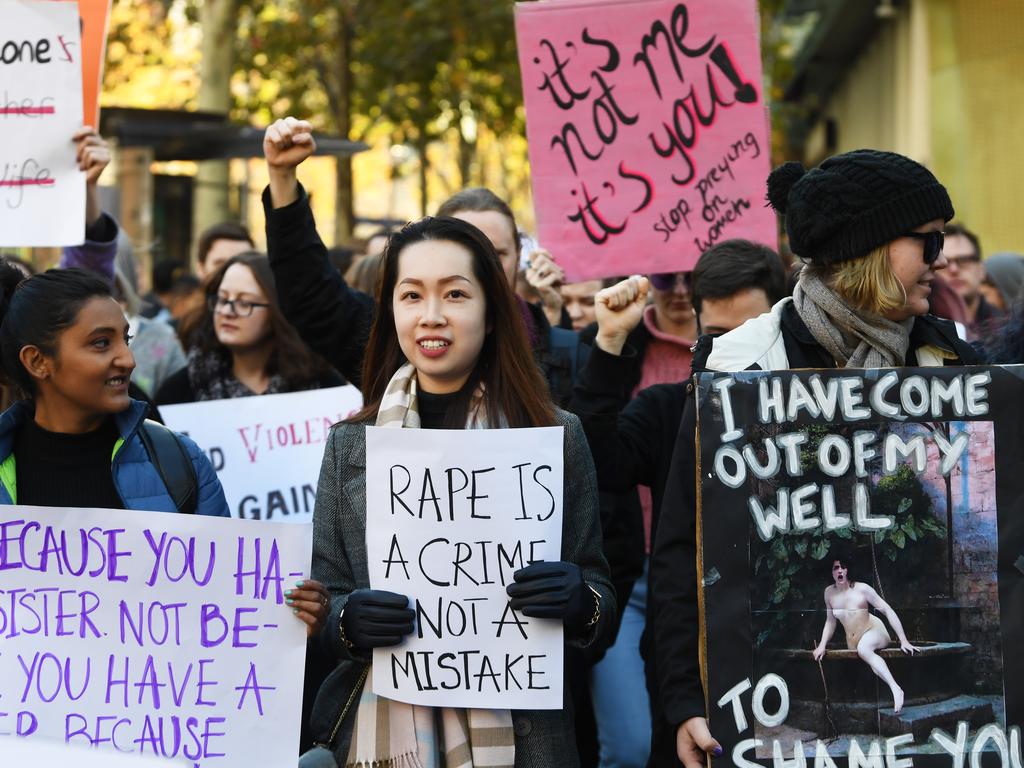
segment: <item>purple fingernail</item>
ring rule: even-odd
[[[712,751],[713,756],[720,757],[723,753],[723,749],[720,745],[716,745]]]

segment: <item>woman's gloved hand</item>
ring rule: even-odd
[[[581,570],[576,564],[562,561],[534,563],[513,573],[514,583],[508,585],[506,589],[512,608],[529,617],[561,619],[567,631],[578,636],[591,624],[598,610],[595,595],[584,581]]]
[[[413,632],[415,612],[408,607],[409,601],[406,596],[389,591],[366,589],[360,589],[350,593],[341,618],[342,639],[350,646],[363,649],[391,646],[399,644],[405,636]]]

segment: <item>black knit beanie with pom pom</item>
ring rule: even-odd
[[[793,253],[812,264],[826,265],[860,257],[934,219],[950,220],[955,213],[948,193],[931,172],[919,163],[899,154],[874,150],[857,150],[828,158],[817,168],[808,171],[798,162],[788,162],[772,171],[768,179],[768,200],[774,209],[785,216],[785,226]]]

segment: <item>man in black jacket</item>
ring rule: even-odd
[[[653,501],[651,537],[655,539],[672,453],[687,396],[687,381],[652,386],[640,391],[631,402],[630,397],[640,380],[642,361],[650,335],[640,318],[645,302],[644,282],[633,278],[598,294],[598,324],[583,331],[581,339],[594,345],[588,362],[581,372],[570,408],[580,416],[598,469],[599,486],[606,495],[615,494],[615,508],[610,516],[602,509],[610,545],[618,546],[617,558],[624,563],[643,562],[643,530],[634,490],[638,484],[650,486]],[[781,261],[772,249],[748,241],[734,240],[723,242],[700,257],[691,277],[693,304],[702,333],[721,334],[770,309],[783,295],[785,279]],[[642,641],[648,689],[652,704],[652,749],[649,765],[675,765],[675,729],[668,727],[658,702],[658,682],[653,663],[651,621]],[[657,596],[648,591],[647,617],[652,616]],[[620,605],[628,602],[627,588],[620,595]]]
[[[306,191],[297,181],[296,168],[316,149],[309,122],[287,118],[276,122],[267,129],[264,144],[270,184],[263,194],[269,259],[274,273],[280,306],[286,317],[296,328],[304,341],[355,385],[361,384],[364,353],[374,313],[374,299],[350,287],[329,261],[326,248],[318,235]],[[575,332],[560,328],[552,328],[542,309],[523,302],[522,307],[535,357],[547,380],[555,403],[563,406],[568,401],[578,365],[582,365],[581,352]],[[493,242],[497,250],[515,250],[505,256],[518,262],[519,242],[513,221],[508,245]],[[477,226],[470,216],[461,216],[461,209],[456,215]]]

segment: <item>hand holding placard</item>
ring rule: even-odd
[[[570,634],[578,637],[584,633],[591,618],[595,615],[596,597],[587,587],[580,568],[572,562],[537,562],[515,572],[514,583],[508,585],[506,591],[510,598],[511,607],[526,616],[537,618],[559,619]]]
[[[79,169],[86,174],[86,227],[93,225],[100,218],[102,211],[97,188],[98,179],[111,160],[110,150],[105,140],[90,126],[84,126],[75,132],[72,138],[76,146],[76,160]]]
[[[103,171],[112,159],[108,143],[90,126],[83,126],[74,133],[72,140],[75,144],[75,158],[80,170],[86,174],[86,184],[95,185]]]
[[[717,757],[722,755],[723,749],[709,731],[706,717],[693,717],[683,722],[677,730],[676,743],[677,757],[685,768],[705,768],[708,754]]]
[[[297,588],[285,591],[286,603],[297,617],[306,624],[307,637],[312,637],[318,634],[326,623],[330,610],[330,595],[322,583],[312,579],[297,582]]]
[[[402,642],[403,638],[413,632],[415,612],[408,608],[409,600],[406,596],[385,590],[359,589],[350,594],[343,612],[341,623],[345,638],[354,648],[365,649],[393,646]]]

